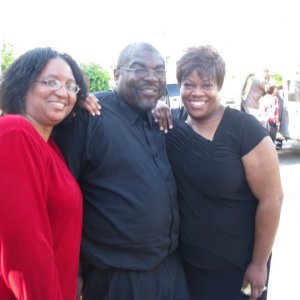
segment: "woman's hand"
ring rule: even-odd
[[[245,273],[243,281],[243,287],[244,293],[248,296],[250,296],[249,300],[255,300],[259,298],[266,289],[265,282],[266,284],[267,276],[267,267],[266,265],[262,266],[258,266],[252,263],[250,263]],[[248,292],[249,294],[246,293]]]
[[[96,97],[92,94],[88,94],[86,97],[84,102],[82,102],[81,107],[82,108],[86,110],[93,116],[99,115],[101,114],[100,109],[101,111],[101,106],[100,106],[98,98]]]
[[[155,122],[157,122],[160,130],[165,132],[166,134],[168,131],[168,130],[173,128],[173,124],[172,115],[170,109],[167,104],[166,104],[162,101],[158,101],[157,105],[152,111],[152,115],[154,119]]]

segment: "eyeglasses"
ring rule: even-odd
[[[58,80],[54,79],[50,79],[48,80],[42,80],[40,81],[36,80],[36,82],[42,83],[46,85],[52,90],[59,90],[62,86],[63,84]],[[76,83],[72,82],[71,82],[64,85],[67,91],[71,93],[76,95],[79,91],[80,89],[79,87]]]
[[[158,69],[160,70],[152,70],[144,68],[129,68],[121,67],[121,69],[130,72],[132,72],[136,75],[134,76],[145,78],[143,77],[148,77],[150,74],[150,72],[153,72],[154,76],[159,79],[164,79],[166,75],[166,71],[164,70]]]

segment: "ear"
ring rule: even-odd
[[[114,69],[114,78],[116,83],[117,83],[120,75],[120,70],[118,69]]]

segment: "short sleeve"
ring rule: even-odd
[[[247,154],[262,141],[263,138],[269,135],[268,131],[263,127],[255,117],[247,113],[241,112],[239,116],[238,126],[239,130],[239,137],[238,141],[240,141],[240,150],[241,156],[243,156]]]

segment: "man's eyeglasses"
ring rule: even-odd
[[[54,79],[50,79],[48,80],[39,80],[41,81],[36,80],[36,82],[42,83],[46,85],[52,90],[59,90],[62,86],[63,84],[58,80]],[[74,82],[70,82],[70,83],[65,84],[65,87],[67,91],[71,93],[76,95],[79,91],[80,90],[79,86],[75,83]]]
[[[156,78],[160,79],[164,79],[166,75],[166,71],[165,70],[157,69],[159,70],[154,70],[143,68],[131,68],[121,67],[121,69],[130,72],[132,72],[136,75],[134,76],[140,77],[142,78],[147,77],[151,74],[149,73],[152,72]]]

